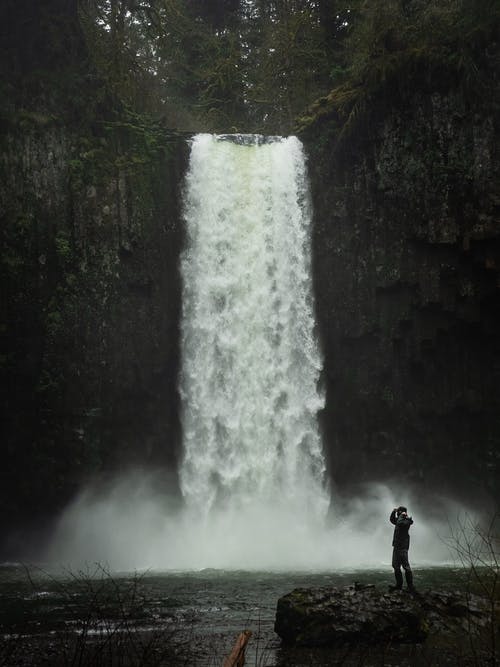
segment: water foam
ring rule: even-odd
[[[194,138],[186,182],[185,213],[188,241],[181,263],[184,285],[183,298],[181,391],[183,402],[184,459],[181,470],[181,486],[189,508],[208,516],[213,510],[241,511],[256,504],[279,506],[314,520],[325,515],[329,499],[323,484],[325,468],[316,416],[325,401],[317,386],[322,363],[315,336],[310,260],[310,214],[304,153],[296,137],[264,139],[257,135],[216,136],[204,134]]]

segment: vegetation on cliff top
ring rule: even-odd
[[[13,29],[1,37],[6,45],[3,82],[8,98],[25,88],[26,109],[33,92],[52,76],[54,89],[72,87],[73,92],[66,102],[76,115],[88,107],[88,93],[93,90],[95,113],[106,115],[117,100],[134,113],[151,115],[166,127],[189,131],[236,131],[273,133],[305,130],[322,118],[333,117],[341,129],[348,130],[363,115],[377,91],[383,88],[389,97],[399,95],[417,75],[423,80],[438,71],[477,96],[488,95],[489,82],[485,73],[499,69],[498,42],[500,34],[500,8],[496,0],[318,0],[204,0],[72,0],[66,3],[53,0],[33,9],[22,21],[23,8],[8,0],[5,11]]]
[[[150,114],[168,127],[188,131],[254,131],[274,134],[306,129],[322,118],[334,117],[341,128],[348,129],[364,113],[378,89],[396,97],[418,75],[422,80],[438,71],[477,96],[488,96],[487,72],[498,71],[498,43],[500,32],[500,8],[496,0],[270,0],[204,0],[55,0],[35,4],[27,13],[23,4],[7,0],[2,10],[4,54],[1,70],[4,109],[15,105],[19,113],[32,113],[30,99],[64,90],[64,107],[78,117],[88,106],[90,97],[96,115],[106,115],[117,100],[135,113]],[[39,118],[53,118],[37,108]]]
[[[417,79],[424,87],[437,79],[446,84],[461,87],[466,97],[484,98],[491,95],[491,77],[499,71],[500,55],[498,44],[500,37],[500,5],[493,0],[477,3],[470,0],[436,0],[429,2],[390,0],[385,2],[364,2],[360,7],[345,44],[347,66],[339,77],[338,84],[326,95],[315,101],[298,121],[296,128],[299,132],[307,130],[323,119],[333,119],[337,125],[339,139],[345,137],[369,110],[374,98],[383,90],[388,99],[395,98],[414,89]]]
[[[394,83],[392,94],[397,95],[415,75],[429,76],[435,70],[445,72],[474,94],[488,94],[483,72],[497,66],[500,11],[497,1],[488,0],[478,3],[471,0],[283,0],[243,2],[239,0],[195,2],[191,0],[81,0],[80,11],[81,21],[96,68],[118,96],[136,109],[163,116],[168,126],[190,130],[282,132],[305,129],[321,118],[334,116],[346,131],[370,104],[371,97],[381,88]]]

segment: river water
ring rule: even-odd
[[[202,667],[221,665],[241,630],[248,629],[253,633],[247,649],[247,665],[282,667],[286,666],[352,664],[339,661],[339,653],[328,649],[286,649],[273,629],[277,599],[296,587],[315,586],[349,585],[356,581],[372,583],[384,590],[392,581],[392,570],[360,570],[329,572],[258,572],[207,570],[196,572],[155,572],[110,574],[94,567],[81,572],[51,573],[40,568],[5,565],[0,568],[0,622],[1,628],[0,665],[71,664],[73,645],[85,632],[88,645],[108,637],[115,631],[126,607],[128,615],[127,630],[129,637],[136,634],[145,644],[161,636],[174,650],[152,662],[117,662],[113,664],[188,665]],[[442,589],[462,587],[464,571],[448,567],[415,569],[416,584],[421,588],[438,586]],[[420,664],[415,653],[419,647],[393,647],[393,665]],[[361,663],[359,655],[353,656],[354,664],[381,664],[379,652],[365,654]],[[64,645],[69,655],[58,663]],[[112,664],[93,658],[93,662],[80,664]],[[120,595],[122,607],[116,604]]]

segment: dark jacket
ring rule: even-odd
[[[389,519],[391,523],[395,525],[392,546],[397,549],[408,550],[410,542],[409,529],[413,522],[411,517],[396,516],[396,512],[392,511]]]

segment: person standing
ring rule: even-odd
[[[413,575],[408,558],[408,553],[410,542],[409,528],[414,522],[407,512],[407,507],[400,506],[392,510],[389,519],[391,523],[395,526],[392,544],[393,548],[392,563],[396,581],[395,590],[401,590],[403,586],[403,576],[400,567],[404,568],[407,587],[408,591],[415,592],[413,581]]]

